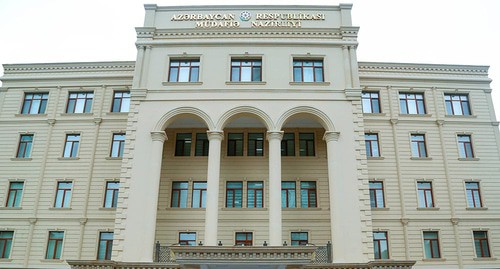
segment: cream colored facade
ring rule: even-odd
[[[477,66],[358,62],[356,54],[358,27],[351,26],[351,5],[342,4],[338,6],[273,6],[161,7],[146,4],[145,26],[137,28],[137,59],[133,62],[60,63],[56,64],[5,64],[0,93],[0,190],[0,231],[3,236],[13,235],[7,257],[0,259],[0,267],[59,268],[147,268],[412,268],[440,268],[500,268],[500,238],[500,135],[492,104],[487,67]],[[232,64],[237,61],[260,61],[261,78],[243,82],[232,76]],[[467,96],[471,115],[449,115],[446,106],[445,96]],[[198,63],[198,78],[187,82],[173,77],[176,62]],[[401,94],[422,96],[425,113],[415,114],[402,112]],[[30,114],[23,110],[29,94],[47,94],[45,111]],[[111,262],[98,260],[102,232],[113,232]],[[298,79],[293,66],[305,62],[321,63],[311,81],[307,78]],[[375,259],[373,232],[385,232],[389,256]],[[282,207],[282,181],[294,182],[296,207]],[[113,112],[115,93],[131,92],[129,112]],[[231,199],[228,182],[241,182],[241,209],[226,206]],[[370,182],[382,182],[384,206],[372,208]],[[70,99],[77,93],[92,93],[92,104],[71,111]],[[250,183],[262,182],[262,206],[250,207]],[[421,182],[432,186],[432,206],[421,207],[418,195]],[[380,153],[367,157],[364,134],[377,134]],[[376,93],[381,110],[370,114],[362,103],[365,93]],[[117,207],[107,206],[106,185],[119,180]],[[206,182],[205,208],[195,208],[195,183]],[[64,232],[58,257],[52,260],[50,232]],[[411,140],[414,135],[425,138],[425,156],[413,157]],[[127,134],[122,157],[113,157],[113,139],[115,134]],[[427,258],[425,235],[437,235],[438,257]],[[230,134],[243,134],[241,156],[231,156]],[[294,133],[294,156],[282,156],[282,137]],[[480,206],[471,207],[467,195],[470,182],[479,185]],[[71,182],[71,194],[65,205],[57,199],[59,182]],[[458,137],[471,139],[474,156],[460,156]],[[250,134],[259,134],[263,156],[251,156]],[[178,134],[191,134],[191,149],[185,154],[175,154],[181,145]],[[12,183],[23,183],[22,197],[16,206],[11,205]],[[305,156],[301,134],[313,134],[313,155]],[[79,149],[65,158],[68,137],[79,134]],[[478,257],[478,235],[487,235],[488,257]],[[331,241],[331,261],[320,262],[317,250]],[[197,134],[207,134],[208,151],[197,156]],[[169,261],[157,261],[156,241],[168,247]],[[195,233],[195,246],[176,246],[182,234]],[[251,246],[235,246],[237,233],[251,233]],[[307,233],[307,246],[291,246],[293,233]],[[29,155],[19,156],[23,137],[33,138]],[[300,190],[303,182],[314,182],[313,194]],[[185,191],[174,190],[174,182],[188,185]],[[176,194],[182,195],[184,207],[174,204]]]

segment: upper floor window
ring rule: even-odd
[[[253,244],[253,236],[252,232],[236,232],[235,237],[235,245],[240,246],[252,246]]]
[[[296,206],[296,182],[292,181],[284,181],[281,183],[282,189],[282,196],[281,194],[282,202],[282,208],[295,208]]]
[[[378,134],[374,133],[365,133],[365,144],[367,157],[380,157],[380,152],[378,138]]]
[[[248,144],[247,155],[250,156],[263,156],[264,154],[264,134],[262,133],[248,133]]]
[[[110,156],[113,157],[117,158],[118,157],[123,157],[123,154],[125,142],[125,134],[123,133],[115,133],[117,134],[113,134],[113,138]]]
[[[56,208],[68,208],[70,205],[71,196],[72,192],[72,182],[59,182],[57,183],[56,196],[54,206]]]
[[[424,99],[424,95],[421,93],[399,93],[401,113],[404,114],[426,114],[425,107]]]
[[[179,245],[184,246],[196,246],[196,233],[194,232],[180,232],[179,235]]]
[[[114,232],[100,232],[99,237],[99,242],[97,256],[97,260],[111,260],[112,250]]]
[[[324,82],[323,60],[307,60],[293,59],[293,76],[294,82]]]
[[[0,259],[9,259],[10,257],[14,232],[12,231],[0,231]]]
[[[196,139],[195,152],[195,156],[208,156],[209,146],[209,141],[207,135],[207,133],[196,133]]]
[[[50,231],[47,245],[46,258],[47,259],[60,259],[61,257],[63,243],[64,233],[63,231]]]
[[[19,158],[29,158],[31,157],[31,153],[33,140],[34,135],[32,134],[28,134],[26,135],[20,135],[20,139],[18,147],[18,149],[16,157]]]
[[[362,92],[362,103],[363,113],[381,113],[380,104],[379,93],[377,92]]]
[[[317,199],[316,186],[316,182],[314,181],[304,181],[299,183],[301,183],[301,207],[304,208],[313,208],[317,207]]]
[[[389,259],[388,239],[387,232],[373,232],[374,257],[376,259]]]
[[[439,237],[438,232],[430,231],[424,231],[423,234],[424,246],[425,258],[427,259],[438,258],[442,257],[440,256]]]
[[[68,102],[67,107],[66,113],[90,113],[92,106],[93,99],[94,95],[93,92],[74,92],[69,94]]]
[[[207,182],[195,182],[193,183],[192,202],[192,208],[205,208],[206,206],[206,198],[207,186]]]
[[[176,208],[186,208],[187,206],[188,192],[188,182],[173,182],[172,188],[171,207]]]
[[[175,156],[190,156],[191,150],[192,138],[192,134],[190,133],[177,133],[176,138]]]
[[[292,232],[291,235],[291,244],[292,246],[307,245],[308,243],[308,232]]]
[[[295,156],[295,134],[293,133],[284,133],[283,137],[281,141],[281,156]]]
[[[22,196],[24,184],[24,182],[10,182],[9,184],[9,188],[8,192],[7,197],[6,207],[16,208],[20,207],[21,203]]]
[[[469,102],[468,97],[468,95],[464,94],[445,94],[444,97],[445,97],[446,111],[447,115],[471,115]]]
[[[383,182],[379,181],[371,181],[369,182],[370,202],[371,208],[385,208],[384,191]]]
[[[262,60],[258,59],[245,60],[237,59],[233,59],[231,62],[231,82],[257,82],[262,80]]]
[[[66,135],[65,149],[64,147],[63,157],[68,158],[75,158],[77,157],[80,140],[80,134],[68,134],[69,135]]]
[[[488,235],[487,231],[473,231],[475,249],[477,258],[478,257],[491,257],[488,240]]]
[[[418,207],[423,208],[430,208],[434,207],[433,195],[432,184],[431,182],[417,182],[418,200]]]
[[[239,181],[230,181],[226,183],[226,207],[229,208],[240,208],[242,207],[243,195],[243,183]]]
[[[469,208],[478,208],[482,207],[481,195],[480,190],[479,182],[466,182],[465,184],[466,192],[467,204]]]
[[[416,134],[412,134],[411,137],[411,149],[412,157],[423,158],[427,157],[426,145],[425,141],[425,137],[424,135]]]
[[[169,77],[169,82],[198,82],[199,78],[200,59],[191,59],[189,60],[170,60]]]
[[[22,107],[21,114],[43,114],[45,113],[49,94],[47,93],[26,93],[24,97],[23,105]]]
[[[459,157],[462,158],[474,158],[474,154],[470,135],[457,135],[457,139],[459,148]]]
[[[118,197],[119,191],[119,182],[117,181],[108,181],[107,183],[106,181],[106,186],[104,202],[104,208],[116,208],[117,206]]]
[[[242,133],[228,133],[227,155],[230,156],[243,156],[243,142],[244,134]]]
[[[299,150],[300,156],[315,156],[315,134],[313,133],[299,133]]]
[[[112,109],[111,112],[129,112],[130,102],[130,100],[131,96],[129,91],[115,91],[112,105]]]
[[[247,207],[250,208],[263,208],[264,200],[264,189],[263,182],[261,181],[256,181],[254,182],[247,182]]]

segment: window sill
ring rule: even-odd
[[[432,114],[404,114],[400,113],[399,116],[402,117],[432,117]]]
[[[41,259],[40,261],[44,263],[62,263],[65,261],[61,259]]]
[[[183,207],[185,208],[179,207],[168,207],[164,209],[167,210],[205,210],[205,208],[199,208]]]
[[[124,158],[122,157],[107,157],[104,159],[109,160],[121,160]]]
[[[423,258],[422,261],[427,262],[444,262],[447,260],[444,258]]]
[[[372,211],[388,211],[391,209],[387,207],[374,207],[376,208],[371,208]]]
[[[50,207],[49,210],[53,210],[57,211],[61,210],[62,211],[68,211],[73,209],[70,207],[61,207],[63,208],[55,207]]]
[[[81,158],[77,157],[59,157],[58,160],[69,161],[75,160],[79,160]]]
[[[8,263],[14,261],[12,259],[8,258],[0,258],[0,263],[4,262],[2,263]]]
[[[450,118],[477,118],[477,116],[475,115],[445,115],[445,117]]]
[[[289,85],[296,86],[329,86],[330,84],[330,82],[289,82]]]
[[[245,207],[241,208],[229,208],[225,207],[220,209],[225,210],[231,211],[236,210],[255,211],[268,211],[268,209],[266,208],[249,208]]]
[[[319,211],[323,209],[319,207],[311,207],[307,208],[297,207],[295,208],[282,208],[282,211],[297,211],[308,210]]]
[[[227,85],[266,85],[266,82],[264,81],[228,81],[224,83]]]
[[[414,160],[432,160],[432,157],[412,157],[409,159]]]
[[[104,115],[109,115],[124,116],[129,116],[127,115],[131,112],[108,112]]]
[[[417,207],[416,209],[420,211],[437,211],[441,209],[438,207]]]
[[[476,208],[471,207],[467,207],[466,210],[475,211],[489,210],[488,209],[487,207],[474,207]]]
[[[386,116],[386,113],[363,113],[363,116]]]
[[[370,160],[383,160],[386,158],[384,157],[372,157],[368,156],[367,159]]]
[[[496,261],[497,259],[498,258],[490,257],[477,257],[472,259],[475,261]]]
[[[201,85],[204,83],[202,82],[167,82],[165,81],[161,83],[163,84],[161,85],[166,86],[178,86],[195,85]]]
[[[33,159],[31,158],[12,158],[9,160],[14,161],[30,161]]]
[[[44,113],[45,114],[15,114],[15,117],[45,117],[48,115]]]
[[[22,210],[22,207],[0,207],[0,210]]]
[[[101,207],[97,210],[104,211],[116,211],[116,207]]]
[[[477,158],[458,158],[459,161],[478,161],[481,159]]]
[[[89,112],[90,113],[61,113],[60,116],[87,116],[87,117],[94,116],[94,114]]]

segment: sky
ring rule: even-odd
[[[169,6],[174,5],[233,5],[240,4],[263,5],[267,4],[280,5],[337,5],[341,3],[353,3],[353,25],[360,27],[358,40],[360,44],[357,53],[359,61],[403,62],[418,63],[479,65],[490,65],[489,76],[494,81],[491,85],[497,118],[500,119],[500,54],[500,0],[332,0],[136,0],[0,0],[0,64],[23,63],[110,61],[122,61],[135,60],[136,54],[135,42],[136,38],[135,27],[143,26],[145,3]],[[0,77],[4,69],[0,68]]]

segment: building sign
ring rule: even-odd
[[[185,21],[194,22],[194,28],[238,28],[242,26],[242,23],[249,23],[251,28],[302,28],[302,21],[321,21],[325,20],[325,14],[321,13],[310,14],[308,13],[259,13],[253,14],[247,11],[243,11],[237,16],[233,13],[198,14],[174,14],[171,19],[171,21]]]

